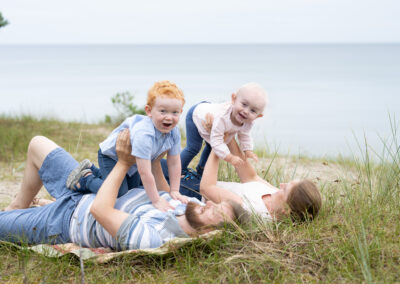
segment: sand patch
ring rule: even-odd
[[[0,165],[0,210],[6,206],[13,200],[20,188],[21,183],[23,177],[24,165],[20,163],[16,167],[9,164],[2,162]],[[38,194],[38,198],[45,198],[49,199],[50,197],[46,189],[42,187]]]
[[[283,171],[285,176],[293,176],[293,179],[302,179],[306,178],[314,181],[326,183],[339,182],[345,178],[353,181],[357,179],[357,175],[353,169],[346,168],[340,165],[331,162],[323,161],[301,160],[296,160],[292,158],[277,158],[272,161],[271,168],[277,171]],[[268,166],[271,162],[271,160],[267,161]]]

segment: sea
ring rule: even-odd
[[[155,81],[168,79],[175,82],[184,92],[187,101],[179,124],[184,127],[185,115],[190,106],[200,101],[222,102],[230,100],[231,94],[246,82],[258,82],[268,91],[269,101],[264,117],[257,119],[252,134],[257,147],[282,154],[328,158],[340,156],[349,157],[365,151],[365,145],[377,153],[382,150],[385,141],[392,135],[400,139],[395,131],[400,119],[400,44],[305,44],[205,45],[0,45],[0,115],[14,115],[29,114],[38,117],[53,117],[67,121],[96,122],[104,121],[105,116],[117,114],[110,100],[116,93],[129,92],[134,96],[134,103],[140,107],[145,105],[147,91]]]

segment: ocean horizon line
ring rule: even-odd
[[[400,42],[293,42],[271,43],[207,43],[1,43],[0,41],[0,46],[8,47],[17,46],[55,46],[53,47],[62,46],[357,46],[364,45],[377,46],[400,45]]]

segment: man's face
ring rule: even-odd
[[[182,112],[182,101],[178,99],[163,97],[157,97],[153,107],[147,105],[145,108],[147,115],[151,118],[154,125],[160,132],[164,133],[168,133],[176,126],[179,121],[180,116]]]
[[[217,225],[225,221],[229,221],[233,220],[234,215],[232,206],[227,202],[222,202],[218,204],[211,201],[207,201],[206,205],[202,206],[198,204],[193,202],[189,202],[186,209],[185,215],[189,223],[194,229],[198,229],[205,226],[213,225]]]

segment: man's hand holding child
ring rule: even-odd
[[[130,134],[129,129],[125,129],[119,133],[118,136],[116,143],[116,150],[119,162],[129,167],[136,163],[136,158],[130,154],[132,150],[130,139]]]

